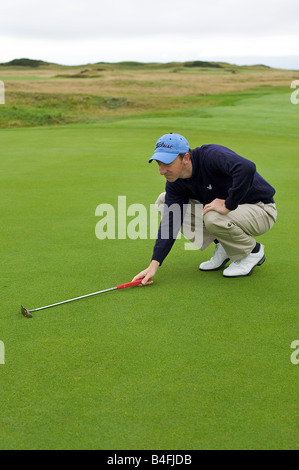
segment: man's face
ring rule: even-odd
[[[177,179],[182,177],[183,163],[182,159],[178,156],[172,163],[168,164],[163,163],[159,161],[157,161],[159,168],[160,174],[166,178],[168,182],[175,182]]]

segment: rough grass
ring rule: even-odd
[[[126,62],[118,64],[90,64],[78,67],[68,67],[50,64],[32,66],[0,65],[0,79],[5,82],[6,103],[0,110],[0,128],[7,128],[90,122],[100,122],[106,119],[144,114],[150,112],[185,109],[209,104],[204,97],[209,95],[211,104],[223,104],[223,95],[242,92],[261,87],[289,87],[292,80],[296,78],[295,72],[267,68],[263,66],[249,67],[239,67],[229,64],[200,63],[200,66],[192,66],[188,63],[148,64]]]

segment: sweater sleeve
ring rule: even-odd
[[[254,163],[247,160],[243,158],[243,161],[237,161],[230,166],[230,173],[232,177],[232,185],[228,192],[228,196],[225,201],[225,205],[229,210],[233,210],[237,208],[240,202],[245,196],[248,191],[252,185],[254,179],[254,175],[256,171],[256,167]]]
[[[153,252],[152,260],[158,261],[161,265],[171,249],[175,241],[182,224],[183,223],[184,213],[188,203],[188,198],[186,195],[180,194],[179,184],[171,183],[166,182],[166,193],[164,209]]]
[[[239,204],[245,197],[253,183],[256,170],[256,165],[252,162],[242,157],[226,147],[218,146],[210,146],[214,147],[211,152],[209,160],[212,171],[217,171],[226,175],[231,175],[232,183],[228,191],[228,195],[225,201],[225,205],[229,210],[233,210],[237,208]]]

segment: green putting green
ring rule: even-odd
[[[291,362],[291,343],[298,339],[298,213],[296,202],[298,179],[298,106],[291,104],[288,91],[282,87],[263,94],[238,93],[238,99],[232,106],[215,106],[108,121],[100,124],[73,125],[57,127],[1,130],[1,282],[0,340],[5,344],[5,365],[0,365],[1,395],[0,449],[298,449],[298,366]],[[198,264],[211,256],[213,246],[204,252],[184,250],[184,239],[178,240],[150,286],[115,291],[35,313],[32,319],[25,319],[20,312],[21,304],[31,309],[128,282],[150,262],[154,239],[98,239],[95,234],[97,205],[107,203],[116,207],[119,195],[126,196],[127,204],[140,203],[148,207],[165,188],[156,166],[147,164],[158,136],[171,131],[185,135],[192,147],[213,143],[225,145],[257,164],[257,169],[277,190],[278,221],[270,232],[259,239],[265,246],[266,262],[248,278],[224,279],[221,272],[204,273],[198,270]]]

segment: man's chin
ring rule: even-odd
[[[175,182],[177,178],[170,176],[168,177],[164,177],[166,178],[168,182]]]

